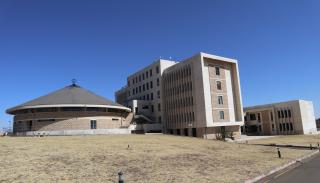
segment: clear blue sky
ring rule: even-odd
[[[110,99],[114,99],[114,92],[126,83],[126,76],[131,73],[149,64],[160,56],[180,60],[191,56],[201,51],[217,55],[234,58],[239,61],[243,100],[244,106],[297,99],[305,99],[314,101],[317,117],[320,113],[320,7],[320,1],[316,0],[250,0],[220,0],[196,1],[187,0],[131,1],[57,0],[0,0],[0,81],[1,85],[0,96],[0,121],[7,121],[12,120],[11,116],[5,114],[4,110],[70,84],[71,78],[76,78],[80,85]]]

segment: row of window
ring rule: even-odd
[[[132,84],[134,84],[142,81],[148,78],[149,78],[149,75],[151,78],[153,73],[152,72],[153,70],[151,69],[149,70],[147,70],[147,71],[132,79]],[[159,66],[156,66],[156,73],[158,74],[160,73],[160,69]],[[128,81],[128,85],[130,88],[131,83],[129,79]]]
[[[280,132],[289,131],[293,131],[293,125],[290,121],[289,123],[280,123],[279,126],[279,130]]]
[[[191,81],[189,82],[183,83],[177,86],[169,88],[166,88],[166,91],[167,95],[165,96],[169,96],[178,95],[182,93],[190,91],[191,93],[192,91],[192,83]]]
[[[153,81],[149,81],[151,82],[148,82],[142,85],[136,87],[132,89],[132,95],[134,95],[138,94],[142,92],[148,91],[148,90],[153,88]],[[157,86],[160,86],[160,80],[161,79],[157,78]],[[131,92],[129,89],[128,94],[128,96],[131,96]]]
[[[167,125],[171,126],[170,123],[188,122],[193,122],[195,121],[195,117],[194,112],[186,112],[188,113],[183,113],[172,115],[168,115],[167,117],[168,123]]]
[[[167,112],[168,110],[169,112],[169,110],[178,108],[183,107],[193,106],[194,103],[192,95],[191,97],[187,97],[179,99],[175,99],[167,102],[165,107]]]
[[[165,81],[170,84],[176,82],[176,81],[182,79],[180,78],[185,78],[190,77],[192,73],[191,72],[191,67],[192,66],[188,65],[180,69],[169,73],[165,75]]]
[[[144,95],[136,98],[139,100],[145,100],[149,101],[150,100],[154,100],[154,94],[152,93]],[[157,98],[160,99],[160,91],[157,91]]]
[[[279,120],[281,118],[291,118],[292,116],[291,110],[289,109],[287,110],[278,110],[278,116]]]

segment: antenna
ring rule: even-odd
[[[72,86],[76,86],[77,80],[75,79],[70,80],[72,81]]]

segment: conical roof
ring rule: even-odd
[[[95,94],[94,93],[83,88],[75,84],[71,84],[73,85],[68,86],[56,91],[35,99],[14,107],[7,110],[7,113],[12,113],[17,110],[34,108],[51,107],[98,107],[115,108],[127,110],[131,110],[117,103],[111,101],[105,98]]]

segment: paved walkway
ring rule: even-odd
[[[320,155],[315,156],[317,157],[311,159],[306,162],[301,164],[295,168],[286,170],[270,177],[266,180],[266,179],[262,182],[265,183],[293,183],[319,183],[320,181]]]

